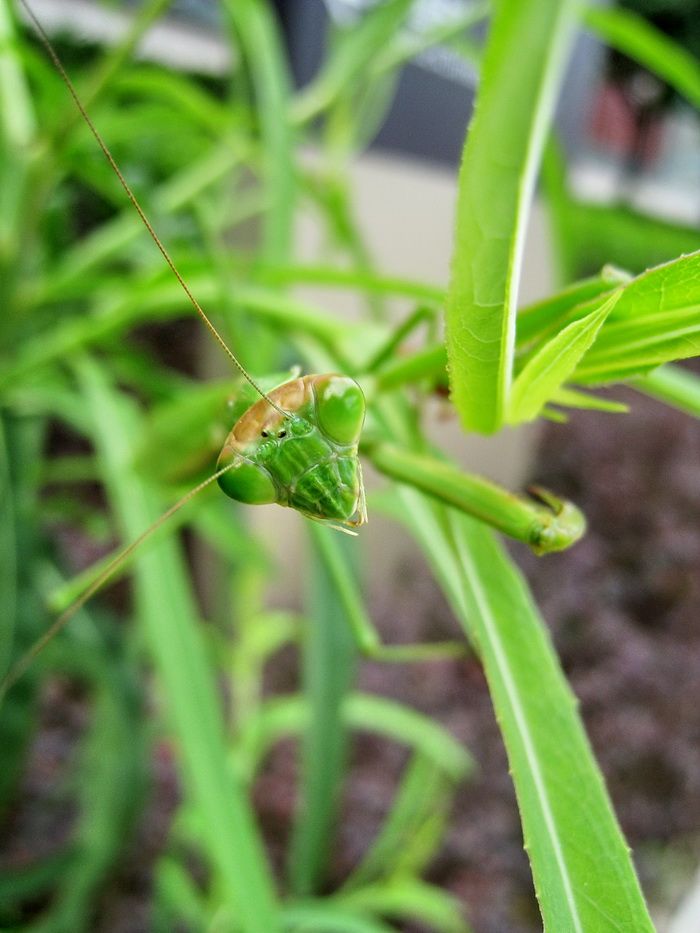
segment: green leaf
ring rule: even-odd
[[[377,880],[416,878],[426,869],[444,837],[454,794],[454,784],[436,763],[419,754],[415,754],[404,770],[394,795],[391,808],[369,849],[343,886],[342,895],[362,889],[366,892],[368,884]]]
[[[406,877],[361,888],[349,894],[342,894],[334,899],[356,910],[370,911],[381,915],[409,921],[416,921],[442,933],[469,933],[469,929],[461,914],[461,906],[455,896],[432,885],[411,877]]]
[[[645,376],[632,381],[632,386],[639,392],[664,402],[669,405],[700,419],[700,378],[694,373],[671,364],[667,364],[649,373]]]
[[[574,380],[580,384],[598,385],[642,375],[659,364],[700,354],[700,251],[649,270],[619,289],[620,297],[593,345],[575,370]]]
[[[582,392],[568,387],[562,386],[552,395],[551,402],[556,405],[581,409],[596,410],[609,413],[624,413],[629,410],[629,406],[623,403]]]
[[[474,766],[470,755],[444,728],[424,714],[384,697],[361,693],[351,693],[345,700],[343,711],[347,726],[354,730],[367,731],[406,745],[434,763],[454,782],[462,780],[472,771]],[[305,725],[308,709],[303,696],[296,694],[268,700],[256,718],[242,733],[237,754],[246,761],[248,773],[253,773],[271,746],[281,737],[300,732]]]
[[[347,565],[353,557],[347,540],[330,529],[310,522],[309,529],[313,546],[313,573],[310,579],[307,620],[303,641],[303,687],[308,706],[301,747],[299,799],[290,843],[288,868],[291,890],[297,895],[316,894],[326,880],[326,871],[337,822],[340,793],[347,771],[348,732],[343,712],[343,705],[355,679],[357,652],[337,578],[332,571],[332,560],[336,547]]]
[[[342,906],[329,903],[328,901],[319,899],[296,902],[282,908],[283,929],[292,933],[396,933],[396,929],[374,918],[350,911]]]
[[[574,0],[503,0],[498,5],[487,48],[473,122],[468,133],[460,174],[454,258],[446,311],[448,357],[453,399],[465,428],[491,433],[502,424],[509,405],[512,378],[517,294],[527,218],[542,148],[574,30]]]
[[[567,380],[583,356],[595,340],[599,330],[619,299],[621,292],[615,291],[602,305],[562,329],[533,355],[514,382],[508,421],[513,424],[533,420]]]
[[[297,181],[293,155],[295,139],[289,113],[289,102],[291,95],[291,78],[287,70],[284,43],[271,5],[253,0],[226,0],[223,4],[224,11],[237,32],[255,92],[256,118],[259,122],[264,164],[263,184],[266,192],[269,209],[264,213],[261,251],[264,261],[278,262],[286,260],[290,251]]]
[[[467,517],[435,508],[414,491],[404,488],[399,492],[403,503],[402,515],[423,548],[468,637],[478,647],[505,742],[521,814],[525,839],[545,928],[558,933],[621,933],[652,933],[652,927],[629,856],[576,709],[576,701],[564,677],[544,625],[522,577],[489,529]]]
[[[590,4],[584,12],[584,21],[604,42],[640,64],[660,77],[697,108],[700,107],[700,63],[691,53],[662,32],[646,19],[630,10],[617,7],[605,7]]]
[[[308,122],[329,107],[334,101],[373,61],[393,37],[406,16],[414,0],[388,0],[368,8],[359,22],[341,32],[335,47],[331,51],[321,73],[307,89],[296,100],[293,112],[296,123]]]

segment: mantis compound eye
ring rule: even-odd
[[[357,443],[364,422],[365,412],[365,400],[361,389],[355,381],[348,376],[332,375],[317,378],[315,386],[317,420],[321,431],[333,442],[345,446]]]

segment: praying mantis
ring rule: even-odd
[[[253,399],[234,421],[212,473],[165,512],[163,516],[115,557],[13,667],[0,687],[0,697],[14,684],[41,650],[152,533],[208,485],[216,481],[226,496],[249,505],[276,503],[293,509],[315,522],[352,534],[368,520],[360,455],[362,451],[382,473],[401,482],[406,482],[529,543],[538,552],[566,547],[583,533],[582,518],[574,507],[541,490],[536,501],[515,496],[485,480],[465,474],[425,451],[419,453],[402,450],[382,436],[382,420],[377,418],[373,431],[363,438],[367,401],[373,401],[353,377],[335,372],[295,376],[265,391],[250,375],[228,346],[179,272],[77,94],[63,66],[29,7],[22,1],[45,46],[47,52],[126,195],[197,314],[252,390]],[[387,345],[392,350],[396,341],[390,338]]]

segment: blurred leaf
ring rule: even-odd
[[[346,881],[341,890],[343,898],[360,889],[366,893],[368,883],[380,879],[383,883],[379,886],[384,891],[394,879],[416,878],[426,869],[443,839],[456,784],[439,766],[418,751],[404,769],[400,782],[393,796],[392,805],[376,837],[360,862]]]
[[[700,377],[692,372],[670,364],[666,364],[638,379],[632,380],[631,384],[636,390],[697,418],[700,417]]]
[[[360,21],[340,31],[321,72],[311,85],[303,90],[295,102],[293,112],[296,123],[307,122],[329,107],[337,96],[382,52],[405,18],[413,0],[388,0],[373,6],[365,12]]]
[[[700,109],[700,62],[688,51],[639,14],[630,9],[587,3],[584,9],[584,22],[608,45],[639,63],[667,83],[696,107]]]
[[[310,900],[290,903],[282,908],[282,917],[284,929],[290,933],[397,933],[395,928],[369,916],[354,912],[340,905],[330,903],[326,900]]]
[[[337,896],[333,899],[354,909],[375,913],[381,916],[429,925],[430,929],[446,933],[469,933],[469,927],[463,919],[461,905],[455,896],[432,885],[410,877],[394,879],[387,883],[366,886],[350,893]]]
[[[311,575],[309,580],[307,621],[302,640],[302,682],[307,708],[302,734],[299,797],[289,849],[288,874],[294,895],[316,894],[326,881],[329,857],[339,814],[339,790],[343,785],[347,770],[348,732],[342,706],[351,689],[356,675],[357,649],[347,617],[346,605],[328,559],[329,551],[336,552],[348,564],[353,558],[350,541],[333,530],[314,523],[309,525],[312,547]]]

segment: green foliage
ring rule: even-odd
[[[174,749],[183,795],[155,871],[154,929],[386,933],[411,920],[446,933],[467,933],[462,904],[423,878],[448,828],[455,789],[473,772],[471,757],[440,724],[406,705],[356,689],[359,652],[382,664],[477,654],[483,666],[507,750],[542,915],[550,931],[652,929],[626,848],[546,628],[513,562],[488,526],[527,543],[540,553],[574,544],[586,522],[576,506],[543,489],[525,498],[463,471],[422,436],[423,401],[448,385],[464,426],[487,433],[566,408],[592,407],[618,417],[624,406],[587,393],[584,388],[623,381],[696,416],[700,411],[700,382],[671,362],[699,354],[700,254],[676,256],[700,244],[695,231],[638,219],[627,209],[579,204],[570,191],[548,124],[577,23],[578,4],[543,0],[500,0],[488,37],[475,118],[468,134],[460,179],[451,281],[446,289],[387,276],[375,267],[356,223],[345,168],[385,112],[403,63],[436,40],[477,59],[468,29],[485,17],[484,5],[418,38],[401,29],[413,6],[405,0],[378,3],[356,28],[333,29],[323,66],[308,88],[293,92],[273,8],[258,0],[221,4],[234,64],[226,79],[206,81],[129,60],[138,37],[165,4],[146,3],[121,43],[110,51],[66,49],[79,92],[189,286],[266,393],[290,378],[289,365],[303,359],[307,372],[345,372],[363,387],[369,413],[360,452],[386,480],[375,502],[407,527],[426,556],[464,632],[465,642],[385,646],[375,631],[356,569],[358,543],[311,524],[307,603],[301,612],[269,609],[265,595],[278,576],[273,557],[249,523],[250,509],[204,490],[122,562],[117,542],[135,541],[186,490],[212,474],[221,443],[238,417],[257,399],[253,388],[176,371],[158,353],[166,324],[193,312],[73,108],[65,88],[40,48],[20,29],[8,0],[0,0],[0,549],[0,672],[10,671],[65,608],[108,572],[131,576],[133,626],[114,625],[116,612],[96,598],[86,605],[4,695],[0,718],[0,804],[7,812],[17,796],[46,682],[79,684],[90,713],[70,787],[76,825],[63,850],[7,873],[0,882],[0,927],[49,931],[91,929],[98,903],[134,837],[156,741]],[[404,747],[406,760],[389,809],[359,862],[340,880],[333,873],[352,736],[364,731]],[[596,8],[584,12],[584,23],[698,104],[698,62],[630,13]],[[283,870],[276,875],[252,801],[268,753],[284,737],[300,748],[298,799]],[[523,239],[541,159],[563,282],[554,294],[516,314]],[[358,295],[366,313],[350,324],[288,291],[296,284],[332,286]],[[306,266],[295,256],[294,223],[302,206],[318,213],[329,245],[325,261]],[[206,546],[216,577],[212,602],[202,609],[178,530]],[[302,657],[299,688],[272,696],[265,687],[267,664],[292,645]],[[89,567],[74,567],[56,540],[57,520],[81,549],[109,551]],[[359,409],[338,412],[328,404],[326,429],[354,442]],[[404,341],[421,325],[428,331],[424,345],[404,354]],[[397,325],[384,310],[397,297],[409,309]],[[447,348],[437,337],[441,310],[447,313]],[[311,141],[319,154],[313,167],[301,152]],[[70,448],[54,453],[58,435]]]

